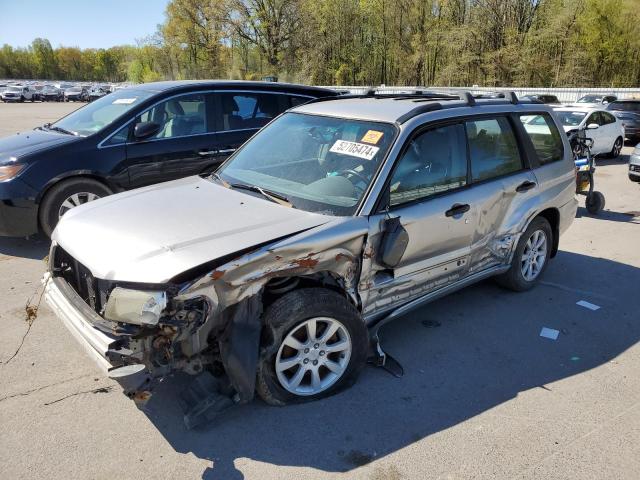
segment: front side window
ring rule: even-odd
[[[53,124],[52,127],[57,127],[76,135],[87,136],[98,132],[118,119],[150,97],[154,93],[141,90],[131,89],[121,89],[112,94],[103,97],[75,111]]]
[[[160,125],[160,131],[151,139],[160,139],[175,138],[206,133],[207,131],[206,108],[205,94],[189,94],[169,99],[156,105],[142,114],[140,117],[140,122],[153,122]]]
[[[542,114],[537,114],[532,117],[529,115],[519,117],[524,127],[531,140],[541,165],[560,160],[563,158],[563,146],[561,136],[553,121],[547,113]]]
[[[506,117],[495,118],[470,121],[466,123],[466,127],[471,159],[471,172],[473,181],[481,181],[515,172],[523,168],[515,136]]]
[[[611,124],[616,122],[616,121],[615,117],[611,114],[607,112],[601,112],[601,117],[605,125],[606,124]]]
[[[235,92],[219,93],[221,118],[219,118],[220,130],[225,131],[251,129],[260,129],[288,107],[279,94],[265,93]]]
[[[467,154],[464,128],[460,123],[429,130],[418,135],[410,141],[404,153],[398,162],[390,182],[390,205],[393,206],[429,197],[436,194],[461,187],[466,185],[467,175]]]
[[[264,128],[245,144],[218,173],[220,177],[230,188],[239,185],[257,187],[287,198],[294,208],[335,215],[352,215],[357,207],[394,140],[396,129],[390,124],[312,115],[291,112],[286,113]]]

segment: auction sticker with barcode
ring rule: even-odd
[[[372,146],[360,143],[342,140],[337,140],[330,149],[330,152],[353,156],[369,160],[373,158],[379,150],[379,147]]]

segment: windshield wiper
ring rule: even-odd
[[[54,126],[49,123],[44,125],[44,128],[51,130],[57,131],[65,134],[77,136],[77,133],[63,128],[62,127]]]
[[[216,172],[215,172],[210,175],[221,183],[227,188],[243,189],[259,193],[264,197],[273,202],[286,206],[290,208],[294,207],[287,197],[281,194],[263,188],[256,185],[237,183],[230,183],[225,180]]]
[[[276,192],[270,191],[256,185],[245,184],[237,183],[227,183],[231,188],[242,189],[256,192],[261,194],[265,198],[274,202],[291,208],[293,205],[286,196],[283,195]]]

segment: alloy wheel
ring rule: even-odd
[[[80,192],[72,195],[67,198],[61,205],[59,209],[59,219],[69,210],[80,205],[96,200],[100,198],[100,196],[94,193],[88,192]]]
[[[532,281],[536,279],[542,270],[546,260],[547,252],[547,236],[543,230],[537,230],[532,233],[525,245],[521,259],[521,271],[525,280]]]
[[[315,317],[307,320],[298,325],[287,334],[279,348],[275,361],[275,369],[278,380],[282,387],[293,394],[304,396],[316,395],[326,390],[339,380],[345,372],[348,366],[352,351],[352,344],[350,336],[344,325],[336,319],[325,317]]]

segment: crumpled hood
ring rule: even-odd
[[[37,152],[43,149],[52,147],[75,141],[80,141],[83,137],[39,130],[33,130],[15,134],[5,138],[0,139],[0,161],[4,160],[9,157],[19,157]]]
[[[148,283],[162,283],[187,270],[212,260],[329,222],[332,217],[289,208],[240,191],[228,189],[218,184],[196,176],[143,188],[107,197],[72,209],[62,218],[51,238],[93,273],[95,277],[102,279]]]

